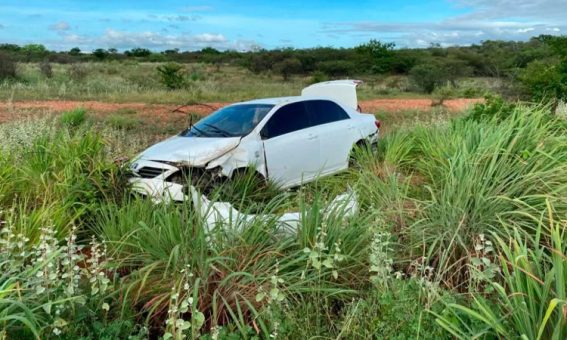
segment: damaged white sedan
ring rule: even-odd
[[[356,88],[360,81],[342,80],[315,84],[303,89],[301,96],[260,99],[229,105],[209,115],[179,134],[152,146],[140,154],[131,164],[134,176],[131,180],[134,190],[158,200],[164,199],[182,201],[188,198],[187,183],[202,178],[212,181],[222,178],[229,179],[236,173],[253,167],[261,178],[268,180],[285,189],[312,181],[319,177],[334,174],[348,168],[350,156],[354,147],[362,144],[371,145],[377,143],[380,124],[373,115],[358,112]]]

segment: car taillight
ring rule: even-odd
[[[381,122],[380,120],[376,120],[375,123],[376,126],[379,130],[381,127]]]

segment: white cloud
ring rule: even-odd
[[[439,43],[443,45],[466,45],[480,42],[482,40],[524,40],[540,34],[559,34],[567,29],[567,0],[451,0],[453,4],[469,11],[467,14],[450,17],[444,20],[433,22],[372,22],[368,21],[329,23],[323,25],[323,32],[355,36],[362,32],[371,33],[378,39],[385,36],[389,36],[401,46],[425,46],[431,43]]]
[[[128,49],[136,47],[143,47],[151,49],[158,50],[177,48],[181,50],[197,50],[207,47],[212,47],[223,50],[229,49],[242,50],[250,50],[258,48],[259,44],[251,40],[237,40],[231,41],[221,34],[215,33],[203,33],[191,35],[187,34],[165,34],[168,32],[155,32],[151,31],[141,32],[119,31],[121,30],[108,29],[100,36],[91,37],[74,34],[69,34],[64,36],[63,41],[58,43],[61,49],[65,49],[71,46],[79,46],[85,49],[93,49],[98,47],[105,48],[112,47],[120,49]]]
[[[61,32],[70,30],[70,26],[67,22],[63,21],[60,21],[49,26],[49,29],[53,31]]]
[[[192,37],[194,41],[205,43],[223,43],[227,42],[227,39],[221,34],[202,33],[204,34],[199,34]]]
[[[452,2],[459,6],[470,8],[473,12],[463,17],[471,17],[484,19],[497,18],[517,18],[538,19],[548,21],[555,20],[564,21],[567,14],[567,5],[565,0],[453,0]]]

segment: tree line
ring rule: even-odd
[[[85,52],[76,47],[66,51],[51,51],[41,44],[30,44],[22,46],[11,44],[0,44],[0,55],[18,62],[71,63],[92,61],[129,60],[148,62],[164,62],[183,63],[202,62],[218,66],[223,65],[234,65],[244,67],[255,73],[269,72],[279,74],[285,80],[294,75],[312,75],[330,78],[367,74],[386,75],[390,74],[411,76],[415,83],[425,92],[430,93],[444,84],[454,84],[457,79],[464,77],[490,77],[504,79],[523,84],[534,98],[557,97],[565,98],[563,93],[567,92],[567,36],[540,35],[524,42],[510,41],[486,41],[469,46],[443,47],[435,43],[426,48],[396,48],[395,44],[373,40],[352,48],[319,47],[306,49],[287,48],[268,50],[263,49],[245,52],[240,52],[231,50],[221,51],[209,47],[196,51],[183,51],[172,49],[157,52],[141,47],[120,51],[114,48],[98,48],[89,52]],[[4,63],[0,60],[0,70]]]

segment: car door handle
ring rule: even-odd
[[[348,125],[347,128],[349,130],[354,130],[355,128],[356,127],[352,125]]]
[[[307,139],[310,140],[314,140],[318,138],[319,137],[315,134],[310,134]]]

